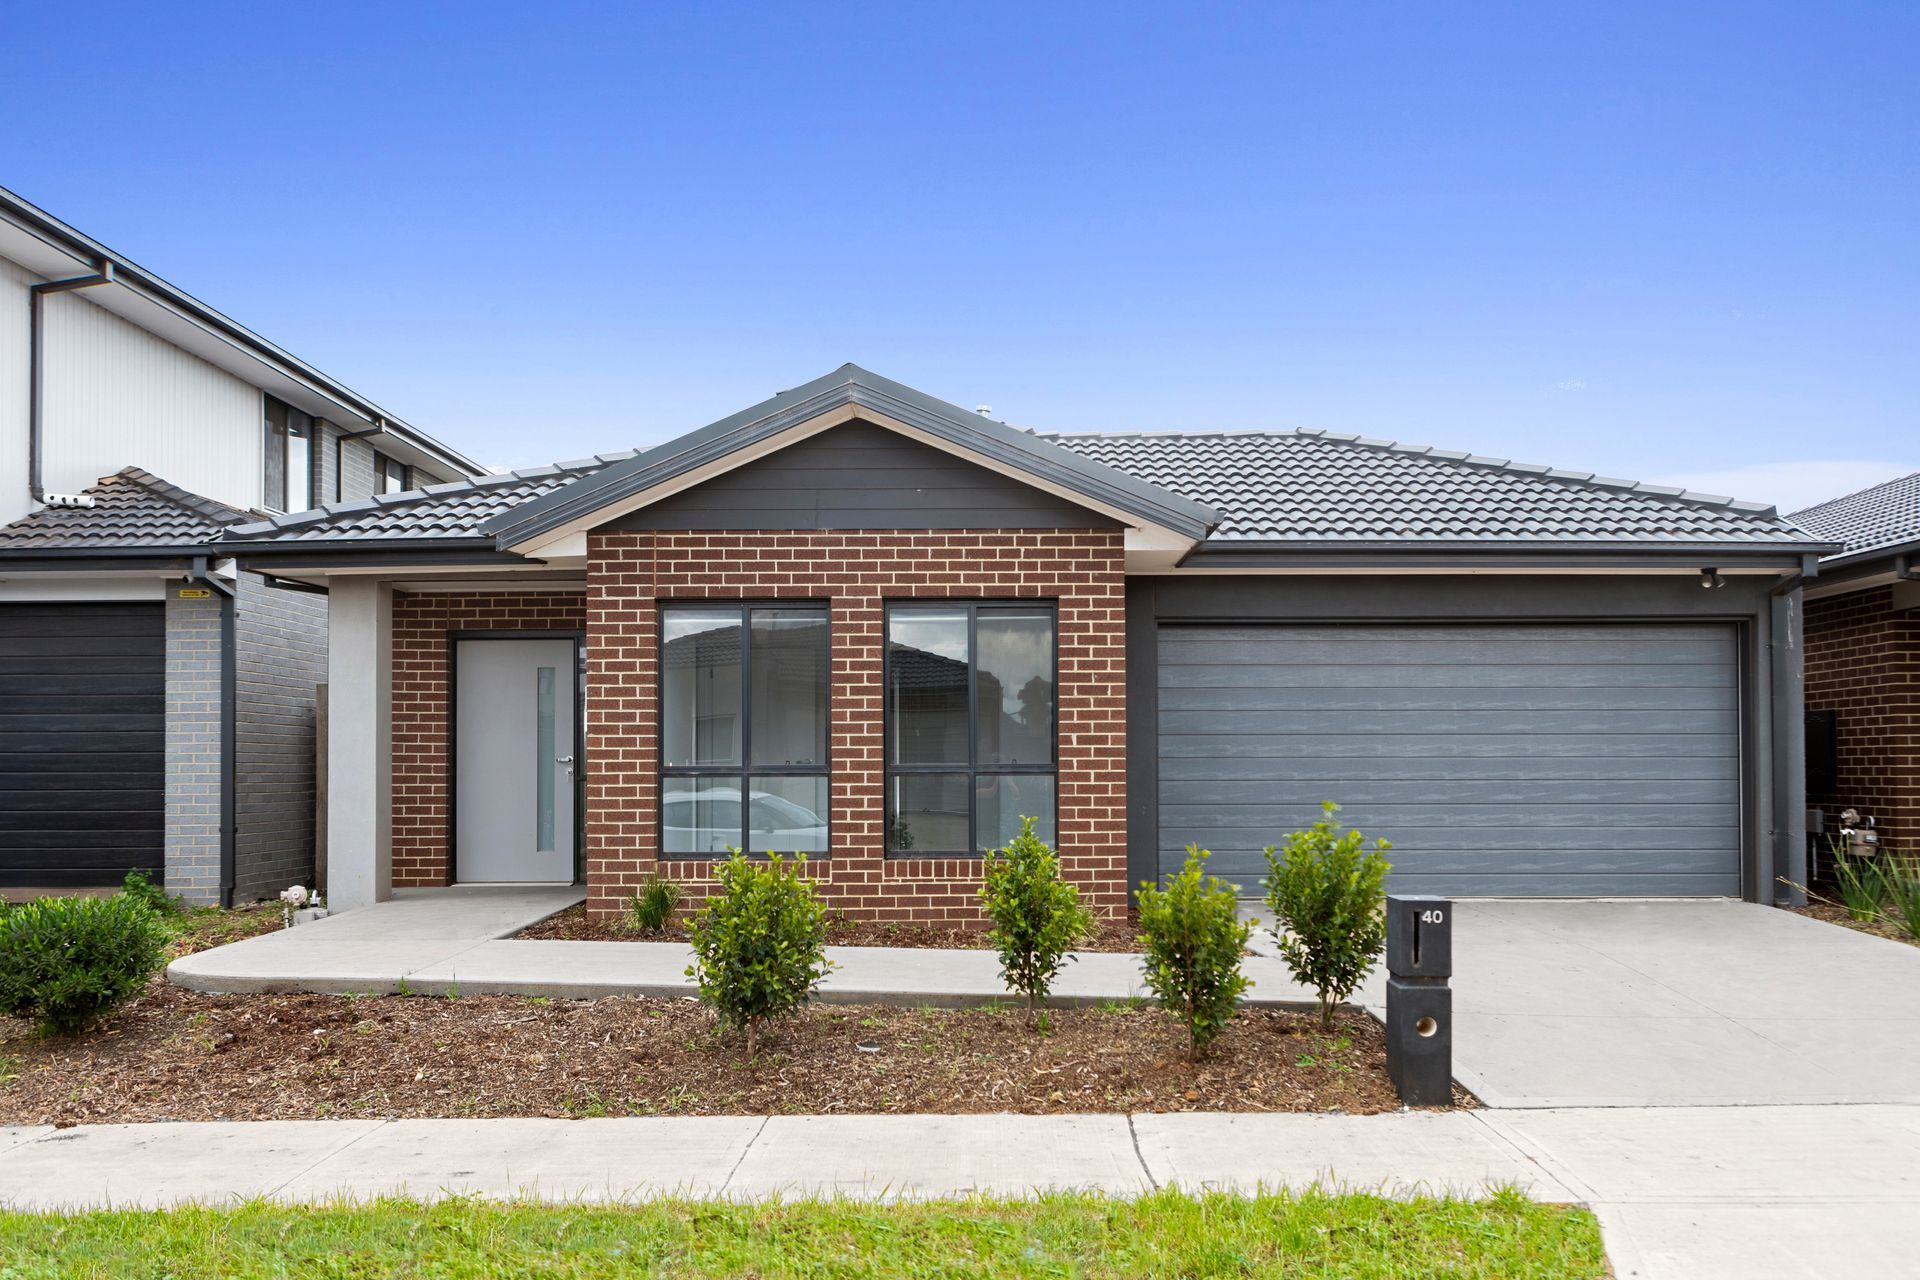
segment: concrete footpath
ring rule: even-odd
[[[1598,1212],[1619,1277],[1913,1276],[1920,1251],[1920,1108],[1885,1105],[1497,1111],[1350,1116],[1237,1114],[1013,1116],[840,1116],[271,1122],[0,1129],[0,1205],[24,1209],[154,1205],[263,1196],[300,1201],[391,1193],[620,1201],[666,1194],[730,1199],[818,1194],[880,1199],[1076,1188],[1127,1196],[1165,1185],[1246,1190],[1317,1183],[1407,1193],[1419,1190],[1473,1194],[1510,1183],[1545,1201],[1589,1203]]]

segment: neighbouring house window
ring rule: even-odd
[[[823,605],[697,605],[661,607],[661,854],[711,856],[736,848],[753,853],[825,853],[829,847],[829,614]]]
[[[263,504],[271,510],[287,513],[309,510],[313,505],[313,450],[314,422],[311,416],[271,397],[265,398]]]
[[[375,484],[374,491],[376,495],[402,492],[407,490],[410,484],[409,467],[376,451],[374,457]]]
[[[885,732],[886,736],[885,816],[887,853],[908,856],[963,856],[1002,846],[1020,831],[1022,817],[1036,818],[1036,834],[1050,844],[1055,843],[1057,786],[1055,678],[1056,614],[1049,604],[959,603],[892,605],[887,612]]]

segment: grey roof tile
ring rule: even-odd
[[[1821,538],[1843,544],[1844,549],[1828,559],[1920,541],[1920,471],[1791,513],[1789,519]]]
[[[1225,514],[1211,542],[1514,543],[1541,545],[1805,544],[1805,535],[1766,506],[1525,463],[1315,429],[1286,432],[1055,434],[1040,437]],[[489,520],[636,453],[628,452],[477,479],[235,527],[227,537],[241,541],[481,537]]]
[[[1216,543],[1284,541],[1587,544],[1804,544],[1808,538],[1762,503],[1736,508],[1675,489],[1431,448],[1302,430],[1241,435],[1058,434],[1047,438],[1229,514],[1209,540]]]
[[[92,507],[45,507],[0,528],[0,550],[98,549],[106,553],[118,548],[191,547],[211,542],[225,529],[250,519],[249,514],[178,487],[138,467],[128,467],[82,491],[95,500]]]

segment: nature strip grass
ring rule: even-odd
[[[1247,1197],[1162,1190],[1132,1201],[1082,1194],[1051,1194],[1029,1200],[976,1198],[885,1205],[841,1199],[740,1204],[662,1199],[618,1207],[452,1199],[428,1205],[396,1199],[305,1207],[256,1202],[232,1208],[186,1207],[165,1211],[101,1211],[73,1215],[0,1213],[0,1274],[9,1280],[299,1276],[459,1278],[504,1276],[585,1279],[634,1276],[1167,1277],[1597,1277],[1609,1274],[1597,1222],[1586,1210],[1537,1204],[1511,1189],[1480,1201],[1434,1198],[1404,1201],[1367,1194],[1312,1191]]]

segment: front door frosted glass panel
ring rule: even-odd
[[[573,761],[575,738],[575,645],[569,640],[467,640],[456,644],[455,767],[455,873],[460,882],[570,882],[575,878]]]

